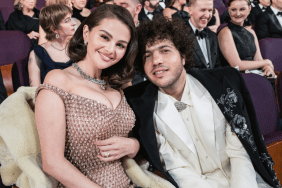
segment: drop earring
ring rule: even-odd
[[[87,46],[87,41],[84,40],[84,45]]]

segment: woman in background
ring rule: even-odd
[[[69,55],[75,63],[70,67],[63,70],[54,70],[49,72],[41,86],[37,90],[37,94],[35,110],[35,117],[41,148],[43,170],[61,183],[57,187],[80,188],[110,188],[125,187],[130,188],[134,187],[125,173],[120,160],[122,156],[135,157],[139,149],[139,142],[134,138],[128,138],[128,134],[133,128],[135,121],[134,113],[127,103],[121,90],[122,85],[129,82],[134,75],[133,66],[137,51],[137,34],[131,14],[123,7],[115,5],[101,5],[89,15],[76,31],[69,44]]]
[[[218,11],[215,7],[213,10],[213,14],[211,20],[208,22],[207,27],[212,31],[216,33],[217,33],[217,28],[218,28],[220,24],[220,20]]]
[[[34,46],[38,44],[39,32],[39,10],[36,9],[36,0],[14,0],[14,5],[15,11],[11,13],[7,22],[6,23],[6,30],[12,30],[21,31],[27,34],[27,35],[31,40],[32,46]]]
[[[71,0],[71,1],[73,5],[73,17],[79,20],[81,23],[90,15],[91,11],[89,9],[85,8],[87,1],[88,0]]]
[[[274,72],[274,67],[271,61],[267,59],[263,59],[260,50],[257,37],[254,31],[250,28],[244,26],[244,22],[251,10],[251,4],[249,0],[230,0],[228,4],[228,9],[231,19],[227,26],[220,31],[218,35],[219,46],[222,53],[227,62],[226,63],[233,67],[238,67],[239,71],[254,70],[259,74],[264,76],[268,78],[270,82],[274,85],[275,81],[273,78],[276,76]]]
[[[163,11],[163,15],[166,17],[170,18],[175,17],[179,17],[183,19],[186,24],[188,24],[188,23],[190,16],[188,12],[188,7],[185,6],[186,2],[186,0],[169,0],[169,1],[166,6],[166,7]]]
[[[65,5],[71,8],[72,11],[72,5],[71,0],[46,0],[45,6],[49,6],[53,4],[58,4]],[[46,34],[42,28],[43,27],[39,26],[39,39],[38,44],[40,45],[48,41],[46,39]],[[75,22],[76,23],[75,30],[76,30],[81,23],[79,20],[73,17],[72,18]]]
[[[46,75],[50,70],[57,69],[63,69],[68,67],[72,65],[72,62],[67,54],[67,44],[70,37],[72,37],[75,32],[75,21],[71,18],[72,12],[70,8],[64,5],[56,4],[42,8],[40,14],[40,24],[46,35],[47,42],[41,45],[36,45],[30,54],[29,60],[28,67],[30,86],[37,87],[44,81]]]

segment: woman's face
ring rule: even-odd
[[[107,68],[115,64],[120,61],[125,54],[128,45],[130,41],[131,36],[129,27],[120,21],[116,19],[110,18],[105,18],[100,22],[98,26],[94,27],[90,32],[87,25],[84,26],[83,31],[83,36],[85,41],[87,41],[87,51],[86,58],[93,62],[95,67],[102,70]]]
[[[86,6],[87,0],[71,0],[71,1],[76,8],[81,10],[82,9]]]
[[[251,6],[249,6],[245,0],[237,0],[232,2],[228,9],[231,18],[231,22],[238,25],[243,25],[244,21],[248,16],[251,10]]]
[[[20,2],[23,6],[23,9],[33,9],[35,7],[36,3],[36,1],[34,0],[20,0]]]
[[[75,32],[75,27],[76,23],[75,22],[71,17],[72,16],[71,13],[68,13],[65,17],[61,22],[60,24],[60,28],[57,31],[57,32],[59,35],[60,36],[68,37],[69,36],[73,36]]]

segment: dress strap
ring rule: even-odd
[[[172,6],[169,7],[169,8],[177,11],[178,12],[180,11],[176,8]]]
[[[60,98],[64,101],[66,100],[68,95],[69,95],[69,93],[57,87],[47,84],[41,84],[37,89],[35,95],[35,99],[36,99],[38,95],[41,90],[46,89],[51,91],[55,93],[60,96]]]

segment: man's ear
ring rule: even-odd
[[[149,1],[145,1],[144,3],[144,7],[146,4],[147,8],[149,5]]]
[[[188,12],[191,16],[192,10],[191,6],[188,6]]]
[[[183,66],[185,65],[186,61],[186,59],[184,55],[183,56],[182,54],[181,59]]]
[[[88,44],[89,40],[89,33],[90,33],[88,25],[84,25],[83,30],[83,36],[84,42],[85,40]]]
[[[135,8],[135,17],[137,14],[138,16],[142,8],[142,5],[140,3],[136,5]]]

